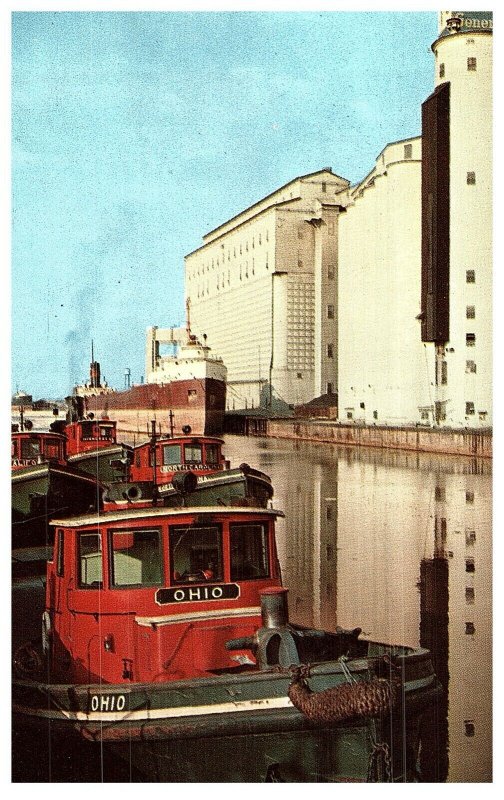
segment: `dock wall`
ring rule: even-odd
[[[351,446],[376,447],[386,449],[396,449],[423,452],[439,453],[482,458],[492,458],[492,432],[461,429],[447,429],[365,426],[338,424],[330,421],[284,420],[267,420],[255,434],[276,438],[299,439]],[[254,435],[253,429],[249,429],[248,433]]]

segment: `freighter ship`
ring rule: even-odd
[[[118,430],[125,433],[145,433],[154,418],[159,430],[168,435],[180,435],[189,427],[194,434],[209,435],[218,435],[222,433],[226,398],[226,382],[227,370],[221,358],[212,355],[204,334],[202,342],[191,331],[188,317],[186,327],[161,329],[156,326],[148,328],[146,348],[146,382],[120,390],[114,390],[101,381],[100,363],[95,361],[92,349],[89,383],[74,387],[73,397],[82,397],[85,405],[85,413],[116,420]],[[171,345],[175,352],[168,355],[160,355],[160,345]]]

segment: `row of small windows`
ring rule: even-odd
[[[222,259],[218,257],[204,264],[197,267],[192,274],[188,274],[189,281],[194,277],[202,275],[206,272],[213,270],[221,264],[225,264],[225,257],[222,253]],[[329,280],[333,280],[335,276],[335,270],[334,266],[329,266],[327,275]],[[329,223],[329,234],[334,233],[334,223]],[[266,257],[265,268],[269,269],[268,259],[269,255],[267,252]],[[237,257],[237,249],[235,245],[233,249],[233,258]],[[244,247],[245,252],[249,252],[248,240]],[[227,255],[227,261],[231,261],[230,251],[228,248]],[[239,255],[243,254],[242,243],[239,246]],[[298,267],[303,267],[303,261],[298,259]],[[262,244],[262,238],[260,233],[258,239],[258,244]],[[255,236],[252,239],[252,248],[255,248]],[[302,232],[298,231],[299,238],[302,238]],[[266,230],[266,241],[268,241],[268,233]]]
[[[477,71],[477,59],[474,57],[467,57],[467,71]],[[439,66],[439,77],[444,79],[445,75],[445,64],[441,63]]]
[[[239,279],[242,280],[249,277],[249,264],[247,261],[244,267],[240,263],[239,270]],[[475,270],[466,270],[466,283],[475,283],[476,279]],[[466,311],[466,315],[469,320],[475,318],[475,306],[467,306]],[[221,276],[217,278],[217,289],[224,288],[225,282],[225,272]],[[334,319],[334,306],[328,304],[327,313],[327,319]],[[198,289],[198,297],[209,294],[208,282],[206,292],[204,287]],[[334,267],[328,268],[328,279],[333,281],[335,274]],[[255,259],[252,259],[250,274],[255,276]],[[227,284],[230,285],[230,269],[227,272]],[[311,302],[309,298],[303,298],[302,302],[308,304]],[[266,257],[265,269],[269,270],[268,258]]]
[[[287,317],[289,323],[296,324],[308,324],[313,322],[314,315],[314,311],[313,307],[307,307],[302,307],[297,309],[289,308]]]
[[[289,329],[306,329],[306,335],[314,339],[314,332],[310,330],[306,327],[313,324],[314,317],[313,313],[303,314],[297,314],[289,313],[287,319]]]
[[[239,270],[239,280],[247,279],[256,274],[255,267],[255,261],[253,258],[249,272],[249,263],[247,261],[244,267],[241,263],[240,265]],[[209,282],[207,281],[205,289],[205,284],[198,286],[197,293],[197,298],[210,294]],[[219,290],[226,287],[226,277],[224,272],[217,276],[216,289]],[[229,269],[227,272],[227,285],[231,286],[231,274]],[[270,269],[268,264],[266,261],[266,269]]]
[[[223,251],[222,257],[218,256],[205,264],[199,265],[192,276],[203,274],[205,271],[208,272],[226,261],[226,255]],[[237,251],[240,255],[244,252],[249,252],[249,241],[246,239],[244,246],[242,242],[238,246],[238,252],[236,244],[233,248],[233,258],[237,257]],[[263,238],[261,233],[259,233],[257,239],[258,246],[262,244]],[[251,249],[254,249],[256,245],[256,237],[254,236],[251,241]],[[231,249],[228,247],[227,254],[227,261],[231,261]],[[269,241],[269,231],[266,230],[264,238],[266,242]]]
[[[205,266],[203,266],[200,273],[200,269],[199,267],[196,274],[188,276],[189,278],[199,276],[204,274],[205,270]],[[267,252],[266,255],[266,259],[265,263],[266,269],[269,269],[269,257]],[[218,258],[214,267],[213,260],[211,269],[213,270],[216,266],[219,266],[219,261]],[[255,265],[255,258],[252,259],[252,264]],[[207,265],[206,269],[207,273],[209,271],[209,267]],[[224,259],[222,259],[222,263],[225,264]],[[246,264],[247,266],[249,262],[247,260]],[[240,263],[240,268],[242,266]]]

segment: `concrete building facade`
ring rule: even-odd
[[[338,404],[340,420],[371,424],[402,425],[421,420],[433,405],[434,347],[421,341],[419,316],[421,307],[421,138],[415,138],[391,144],[384,148],[370,174],[350,192],[351,201],[340,221],[338,317],[339,321],[339,363]]]
[[[325,394],[337,395],[339,420],[367,424],[484,427],[492,426],[492,12],[439,12],[439,36],[432,46],[435,57],[435,88],[422,107],[422,136],[385,145],[370,173],[354,187],[327,168],[295,179],[204,236],[202,246],[186,257],[186,297],[190,300],[194,330],[222,357],[228,369],[228,410],[264,406],[278,412]]]
[[[436,67],[434,92],[423,105],[422,137],[424,144],[422,202],[422,335],[424,342],[432,342],[436,348],[435,396],[435,423],[455,427],[486,427],[492,424],[492,52],[492,12],[441,12],[439,18],[439,36],[433,45]]]
[[[190,300],[192,329],[200,336],[206,335],[212,350],[223,358],[228,370],[228,408],[270,407],[277,410],[306,402],[319,394],[336,391],[337,317],[336,299],[338,217],[345,202],[349,182],[325,169],[295,179],[203,237],[204,244],[185,258],[186,299]]]

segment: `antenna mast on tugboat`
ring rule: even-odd
[[[156,453],[157,445],[156,447],[157,440],[156,421],[154,418],[151,422],[151,450],[152,454],[153,476],[152,506],[156,506],[157,504],[158,493],[157,488],[157,464]]]

